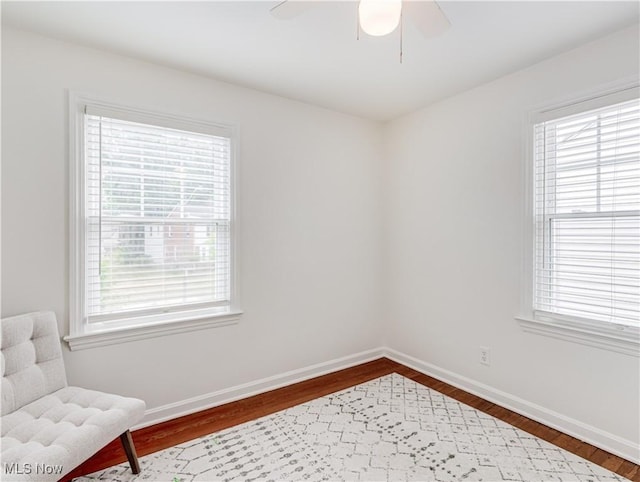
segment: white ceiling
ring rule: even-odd
[[[273,18],[269,11],[278,1],[142,2],[12,2],[2,1],[2,24],[8,25],[117,52],[359,116],[380,120],[388,120],[448,96],[522,68],[588,41],[637,23],[640,17],[640,3],[604,1],[540,2],[441,1],[440,6],[453,25],[438,38],[426,39],[406,20],[404,31],[404,61],[399,63],[399,33],[377,39],[365,35],[356,40],[356,2],[322,2],[296,18],[284,21]]]

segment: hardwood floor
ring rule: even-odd
[[[234,402],[134,431],[132,435],[138,455],[143,456],[153,452],[239,424],[262,417],[331,393],[395,372],[440,392],[463,403],[482,411],[631,480],[640,482],[640,466],[534,421],[386,358],[377,360]],[[65,477],[64,481],[126,461],[126,456],[118,438]]]

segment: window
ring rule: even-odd
[[[568,108],[546,111],[533,126],[534,190],[534,254],[533,308],[536,318],[565,321],[593,329],[610,329],[635,333],[640,325],[640,102],[637,97],[637,89],[631,89],[584,104],[575,104]]]
[[[73,289],[75,317],[71,326],[71,343],[82,336],[146,327],[188,322],[191,329],[203,320],[220,321],[237,310],[234,269],[233,164],[234,143],[233,128],[131,110],[89,101],[75,102],[76,122],[75,199],[73,205],[75,246],[72,251],[72,272],[77,280]]]

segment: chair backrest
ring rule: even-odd
[[[1,319],[2,383],[2,415],[8,414],[41,397],[66,386],[67,384],[56,318],[54,312],[36,312]]]

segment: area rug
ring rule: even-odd
[[[75,480],[94,481],[221,481],[225,480],[260,481],[461,481],[622,481],[626,479],[482,412],[474,409],[398,374],[391,374],[247,423],[140,458],[142,473],[134,476],[126,463]]]

